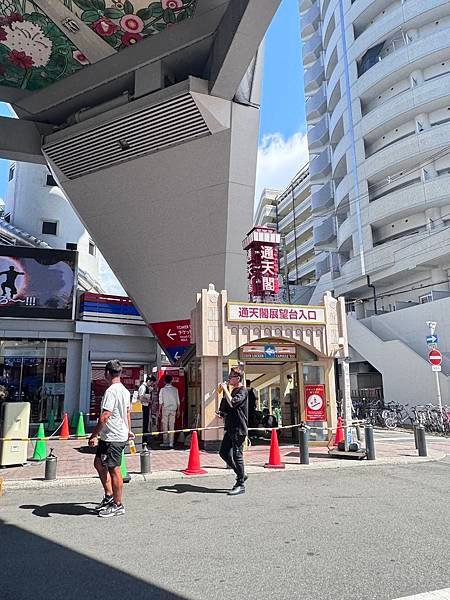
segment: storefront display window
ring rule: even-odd
[[[6,401],[28,401],[31,405],[31,421],[35,423],[48,420],[51,410],[57,420],[62,418],[64,406],[67,352],[67,345],[65,341],[16,339],[0,341],[0,384],[6,388],[7,394]]]

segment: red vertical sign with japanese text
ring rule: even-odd
[[[326,407],[325,386],[324,384],[309,385],[309,384],[304,386],[304,397],[305,405],[306,421],[327,421]]]

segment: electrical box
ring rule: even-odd
[[[30,402],[6,402],[1,405],[0,424],[0,438],[28,438],[30,415]],[[25,464],[27,461],[27,454],[28,442],[26,441],[0,441],[0,467]]]

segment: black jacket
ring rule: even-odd
[[[245,386],[240,386],[242,387],[235,388],[231,391],[232,405],[231,407],[225,396],[222,399],[219,410],[225,417],[225,430],[232,434],[247,435],[248,431],[248,392]]]

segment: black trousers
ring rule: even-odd
[[[231,432],[225,431],[219,452],[220,457],[233,469],[237,477],[237,484],[242,485],[244,484],[244,470],[243,447],[246,436]]]
[[[148,405],[143,405],[142,408],[143,422],[142,422],[143,442],[148,443],[151,439],[152,436],[144,435],[150,431],[152,431],[151,416],[151,407]]]

